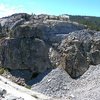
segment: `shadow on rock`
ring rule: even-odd
[[[53,70],[51,69],[49,69],[40,74],[35,78],[34,78],[25,84],[32,86],[34,84],[38,83],[48,74]]]

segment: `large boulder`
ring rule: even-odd
[[[62,42],[59,49],[63,49],[62,50],[65,54],[65,58],[64,56],[65,62],[64,61],[65,65],[65,70],[70,74],[72,78],[76,78],[80,76],[86,71],[87,71],[88,67],[89,67],[90,59],[86,59],[88,58],[87,53],[90,51],[91,47],[92,35],[95,34],[91,31],[85,30],[81,31],[78,31],[70,33],[66,39],[62,41]]]
[[[5,39],[5,41],[3,41],[1,48],[2,48],[1,51],[1,66],[6,67],[4,68],[17,69],[30,69],[34,72],[37,72],[38,73],[43,71],[49,68],[50,66],[51,68],[50,63],[48,56],[48,47],[47,49],[46,45],[43,40],[37,39],[38,38],[33,39],[29,38],[24,38],[22,39],[18,38],[16,39]]]
[[[77,31],[69,33],[66,38],[66,39],[63,40],[59,46],[55,49],[58,53],[58,54],[53,51],[53,49],[49,56],[51,57],[49,58],[55,58],[56,56],[56,59],[52,59],[52,63],[56,65],[57,62],[57,64],[59,63],[58,67],[59,66],[62,67],[70,74],[72,78],[76,78],[80,76],[86,71],[87,71],[87,70],[91,64],[93,65],[100,64],[100,40],[99,36],[100,38],[100,33],[95,31],[87,30],[80,30],[82,31]],[[58,58],[60,58],[60,60],[55,60]]]

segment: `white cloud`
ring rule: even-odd
[[[20,6],[15,7],[4,4],[0,4],[0,18],[3,17],[11,15],[15,13],[18,13],[23,12],[23,8],[24,7]]]

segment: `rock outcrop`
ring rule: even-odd
[[[100,47],[99,49],[100,45],[100,39],[99,37],[100,33],[98,32],[87,30],[83,30],[79,31],[76,31],[68,34],[68,35],[62,42],[56,49],[58,52],[58,57],[57,54],[53,54],[52,56],[52,52],[50,58],[55,58],[56,55],[56,58],[60,58],[60,60],[61,62],[59,66],[63,66],[67,72],[72,76],[70,77],[76,78],[82,75],[89,67],[89,65],[96,65],[100,63]],[[59,62],[55,60],[51,61],[56,65],[55,63],[59,63]],[[60,57],[59,56],[60,54]]]
[[[29,20],[30,17],[31,16],[25,13],[20,13],[18,14],[14,14],[10,16],[1,18],[0,21],[2,28],[2,32],[3,34],[7,34],[11,28],[15,28],[14,27],[19,25],[24,22]]]
[[[32,71],[33,72],[39,73],[44,71],[50,68],[52,68],[54,67],[51,60],[50,61],[49,52],[49,48],[52,47],[53,43],[57,43],[53,45],[55,45],[61,42],[61,40],[66,37],[68,33],[76,30],[80,30],[84,28],[84,26],[75,24],[72,22],[68,21],[68,19],[60,16],[42,15],[31,15],[33,16],[23,13],[19,14],[14,14],[14,15],[3,18],[0,19],[0,21],[2,29],[2,34],[5,34],[5,38],[4,36],[0,41],[0,66],[11,69],[28,69]],[[58,18],[59,16],[59,20]]]
[[[2,32],[2,27],[0,23],[0,35]]]
[[[76,78],[80,76],[88,69],[90,64],[95,64],[95,65],[100,63],[100,58],[99,60],[100,54],[100,39],[99,32],[93,31],[87,29],[83,30],[86,26],[73,22],[72,22],[67,18],[64,19],[64,16],[60,16],[42,15],[30,15],[22,13],[23,14],[15,14],[11,16],[4,18],[0,20],[2,31],[2,34],[6,34],[5,37],[1,38],[0,43],[0,65],[6,68],[13,69],[28,69],[32,71],[33,72],[39,73],[51,68],[59,67],[63,67],[71,76],[71,77]],[[7,30],[5,31],[2,30]]]
[[[95,31],[87,29],[86,28],[85,26],[74,22],[69,21],[69,16],[65,15],[58,16],[48,15],[40,14],[42,15],[30,15],[23,13],[19,14],[15,14],[11,16],[5,17],[0,19],[0,62],[1,72],[0,72],[4,77],[8,78],[17,83],[21,85],[27,86],[26,83],[29,84],[33,85],[32,89],[50,96],[57,96],[58,98],[66,96],[67,98],[70,93],[72,93],[72,88],[75,92],[76,87],[77,87],[86,83],[80,84],[75,83],[77,82],[81,83],[82,82],[81,77],[79,82],[74,80],[75,79],[79,80],[77,79],[82,76],[84,76],[86,81],[87,81],[86,76],[82,75],[88,70],[90,65],[95,65],[100,64],[100,32]],[[99,73],[99,69],[96,77],[99,79],[97,76],[100,76]],[[93,84],[99,81],[93,80]],[[40,74],[36,79],[33,78]],[[95,71],[99,68],[97,65]],[[73,98],[76,96],[72,95],[70,96]],[[79,90],[77,90],[75,94],[77,95],[78,91]],[[4,71],[8,69],[8,72]],[[92,84],[92,78],[90,83]],[[93,79],[95,79],[95,77],[93,77]],[[41,77],[42,74],[42,79]]]
[[[50,67],[50,62],[48,56],[48,47],[47,49],[46,45],[43,40],[38,39],[34,38],[36,39],[26,38],[20,39],[19,37],[18,39],[16,38],[14,39],[5,39],[5,40],[2,46],[1,57],[1,66],[6,67],[4,68],[17,69],[30,69],[35,72],[35,71],[37,72],[41,72],[45,70]]]

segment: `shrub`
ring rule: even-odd
[[[1,67],[0,70],[0,74],[1,76],[4,72],[4,68]]]

